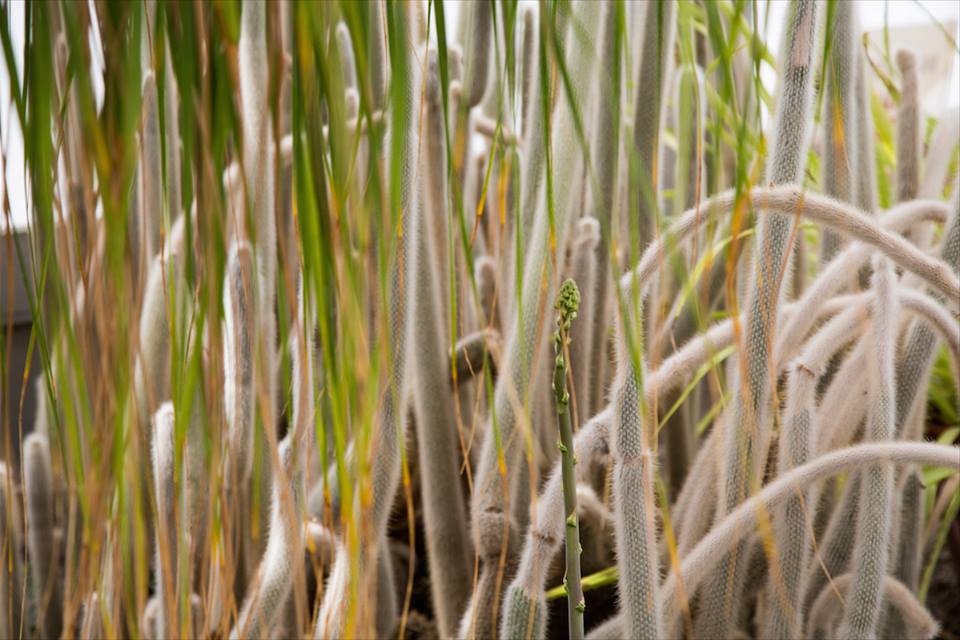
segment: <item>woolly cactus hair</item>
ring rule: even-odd
[[[157,622],[159,614],[160,603],[157,597],[153,596],[147,602],[141,616],[140,625],[140,629],[141,637],[145,640],[161,640],[157,633]]]
[[[176,577],[180,564],[177,537],[177,499],[175,493],[174,409],[171,402],[164,403],[153,417],[153,438],[152,449],[153,481],[157,508],[155,545],[155,572],[156,580],[154,602],[154,610],[147,609],[144,614],[146,620],[148,612],[153,620],[155,638],[163,638],[172,635],[169,628],[171,624],[175,626],[179,616],[176,612],[176,589],[178,582]]]
[[[22,558],[23,532],[20,519],[21,510],[16,488],[5,463],[0,462],[0,636],[7,638],[19,637],[21,630],[22,592]]]
[[[824,188],[827,194],[846,202],[854,202],[854,180],[859,167],[857,153],[858,126],[854,121],[856,109],[857,39],[859,34],[856,3],[846,2],[836,5],[833,18],[830,58],[827,73],[825,116]],[[840,237],[832,230],[824,230],[820,262],[825,263],[832,259],[841,245]]]
[[[897,116],[897,158],[896,183],[897,199],[902,202],[916,198],[919,186],[921,144],[918,81],[916,65],[916,56],[908,50],[901,50],[896,53],[896,62],[901,74],[901,95]]]
[[[33,606],[38,616],[38,625],[44,637],[59,637],[62,629],[62,606],[61,585],[55,560],[59,556],[54,539],[54,515],[53,476],[48,439],[45,435],[32,433],[25,440],[23,446],[23,469],[27,519],[27,545],[32,581]]]
[[[855,192],[855,204],[864,211],[876,211],[877,192],[876,187],[876,170],[875,161],[873,120],[870,113],[870,93],[868,75],[869,71],[866,60],[866,54],[858,48],[857,59],[856,88],[856,98],[854,105],[856,114],[857,166],[856,182],[854,186]]]
[[[255,314],[253,306],[254,262],[253,250],[247,242],[241,241],[233,244],[227,264],[224,292],[224,365],[225,387],[224,397],[228,447],[225,464],[228,483],[243,483],[252,475],[253,462],[254,391],[253,386],[253,349]]]
[[[625,300],[618,315],[617,360],[617,378],[614,384],[614,425],[611,436],[613,460],[613,491],[617,557],[620,576],[618,583],[625,635],[632,638],[659,638],[664,636],[656,534],[656,507],[653,489],[655,456],[655,438],[649,418],[648,406],[641,394],[642,364],[634,361],[630,347],[639,337],[632,333],[637,323],[634,317],[637,312]]]

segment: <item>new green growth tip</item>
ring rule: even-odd
[[[566,385],[568,373],[565,351],[569,341],[569,332],[572,320],[576,317],[580,302],[580,292],[574,280],[566,279],[560,287],[555,305],[557,312],[557,331],[554,338],[556,355],[553,388],[555,396],[560,436],[559,448],[561,453],[562,479],[566,519],[565,538],[565,548],[566,572],[564,580],[567,590],[568,601],[569,633],[571,639],[582,639],[584,635],[584,615],[585,605],[581,583],[579,527],[577,516],[576,480],[574,470],[576,462],[574,455],[573,436],[569,408],[569,396]]]

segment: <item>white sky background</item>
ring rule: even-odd
[[[3,181],[0,199],[5,192],[9,199],[14,227],[21,228],[26,225],[28,218],[28,187],[24,170],[23,141],[15,108],[11,102],[10,85],[5,63],[0,60],[0,143],[4,152]],[[860,5],[861,28],[866,31],[882,29],[886,19],[891,30],[899,27],[931,24],[931,16],[945,24],[953,23],[955,41],[960,42],[960,3],[955,0],[856,0]],[[782,26],[787,3],[783,0],[760,1],[761,19],[769,8],[766,36],[769,48],[776,55],[779,51]],[[25,8],[24,0],[0,0],[0,11],[9,12],[14,52],[22,69]],[[928,97],[928,101],[938,103],[923,105],[935,115],[946,105],[955,106],[960,105],[960,54],[954,52],[951,77],[946,93]],[[460,7],[456,1],[444,0],[447,4],[446,18],[448,33],[455,34]],[[775,90],[776,72],[765,65],[761,76],[763,83],[772,94]],[[935,46],[942,46],[946,38],[938,30],[934,37],[941,39]],[[0,231],[6,228],[5,215],[0,215]]]

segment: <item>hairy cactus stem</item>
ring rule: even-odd
[[[38,623],[43,636],[53,638],[59,637],[62,629],[62,590],[58,567],[55,561],[58,555],[54,539],[54,482],[47,436],[32,432],[25,440],[23,446],[23,470],[27,512],[27,546],[31,567],[33,606],[38,614]]]

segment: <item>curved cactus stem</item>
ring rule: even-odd
[[[297,570],[302,570],[303,545],[302,512],[303,500],[302,479],[303,471],[300,467],[303,456],[296,451],[292,439],[286,439],[280,445],[279,453],[281,468],[272,475],[274,486],[272,494],[269,537],[263,559],[240,610],[237,622],[229,636],[232,640],[249,637],[261,637],[269,635],[290,593]],[[289,491],[283,491],[279,485],[283,482],[289,483]],[[288,501],[292,496],[292,501],[285,503],[284,492]]]
[[[953,303],[960,303],[960,279],[945,261],[929,257],[903,238],[886,230],[873,219],[855,208],[818,194],[806,193],[796,186],[786,185],[777,187],[753,189],[748,195],[760,215],[779,214],[806,218],[835,229],[845,236],[876,248],[902,267],[920,276]],[[725,191],[703,202],[699,208],[686,211],[664,235],[672,236],[673,241],[680,242],[709,220],[713,220],[721,212],[731,211],[736,197],[733,191]],[[620,278],[620,288],[626,289],[632,286],[644,288],[650,279],[662,266],[665,241],[660,237],[649,246],[636,266]]]
[[[928,464],[960,469],[960,458],[957,447],[925,443],[889,442],[870,442],[830,452],[794,469],[765,486],[720,521],[683,559],[679,571],[671,570],[660,589],[664,596],[663,609],[666,623],[665,632],[666,637],[676,637],[681,610],[678,588],[682,582],[687,593],[695,592],[723,559],[744,537],[753,531],[751,524],[761,512],[769,510],[781,504],[798,490],[814,482],[825,480],[838,474],[879,464]]]
[[[451,359],[458,379],[464,380],[479,375],[485,366],[489,366],[494,377],[496,372],[497,363],[500,357],[501,343],[502,341],[498,331],[494,329],[481,329],[465,336],[456,343]]]

